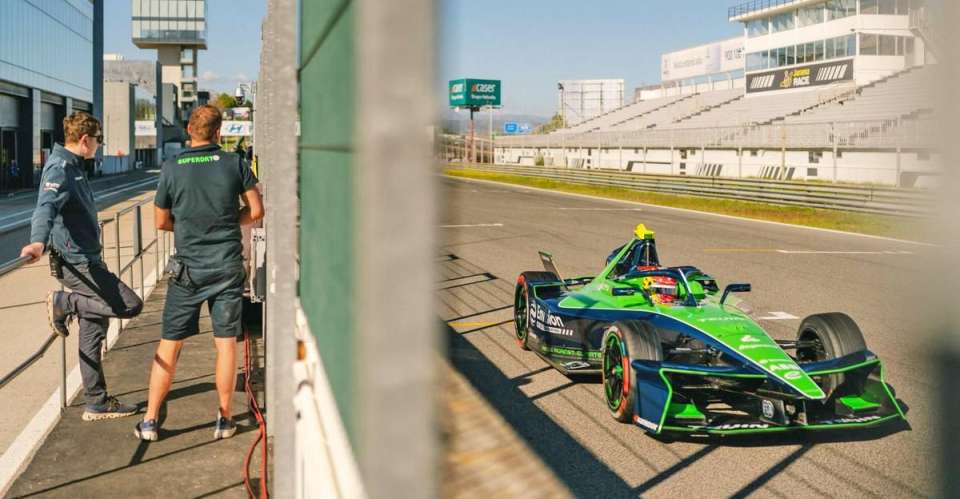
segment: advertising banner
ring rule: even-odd
[[[156,131],[155,122],[152,120],[136,120],[135,123],[135,136],[156,136]]]
[[[223,121],[221,127],[221,136],[227,137],[228,136],[252,136],[253,128],[253,123],[250,121]]]
[[[853,80],[854,76],[854,59],[847,59],[792,68],[775,70],[747,75],[747,93],[752,93],[827,85],[832,83]]]
[[[742,38],[736,38],[661,55],[662,57],[661,81],[672,81],[735,71],[744,69],[744,43]]]
[[[501,80],[467,79],[449,80],[449,103],[450,107],[466,107],[501,106]]]

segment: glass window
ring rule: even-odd
[[[846,36],[847,42],[847,56],[851,57],[856,55],[856,36],[853,34]]]
[[[171,3],[162,1],[157,3],[161,4],[159,6],[159,13],[160,17],[169,17],[170,15],[169,8],[170,4]]]
[[[782,47],[775,50],[776,55],[775,59],[776,67],[786,66],[786,49]]]
[[[799,25],[802,27],[822,23],[824,22],[824,10],[823,5],[816,5],[818,6],[805,7],[798,10]]]
[[[773,33],[789,30],[795,28],[795,18],[794,18],[796,11],[789,12],[778,15],[772,17],[772,24],[773,26],[772,31]]]
[[[748,37],[753,37],[760,36],[768,34],[769,30],[768,22],[769,20],[767,17],[762,19],[753,20],[747,22],[747,27]]]
[[[762,51],[761,53],[764,59],[764,68],[770,68],[774,67],[775,61],[775,50],[773,54],[767,51]]]
[[[835,39],[827,39],[825,42],[825,59],[831,59],[835,57]]]
[[[879,0],[878,4],[878,8],[879,14],[884,15],[896,15],[896,0]]]
[[[831,55],[828,48],[828,54],[832,57],[846,57],[846,37],[840,37],[833,39],[834,51]]]
[[[762,65],[763,61],[761,54],[758,52],[756,53],[751,53],[747,54],[746,59],[746,71],[752,71],[762,69],[764,69]]]
[[[878,0],[861,0],[860,14],[878,14]]]
[[[897,0],[897,13],[901,15],[905,15],[909,13],[909,0]]]
[[[805,62],[815,62],[815,51],[814,42],[809,43],[805,44]]]
[[[896,36],[879,35],[879,55],[884,55],[891,56],[896,55]]]
[[[141,8],[141,1],[139,0],[133,0],[132,11],[132,17],[136,17],[140,16]]]
[[[844,18],[850,16],[856,15],[856,0],[829,0],[826,4],[826,13],[828,21]]]
[[[821,61],[825,59],[824,42],[825,41],[822,40],[814,42],[815,48],[815,61]]]
[[[860,55],[878,55],[878,37],[874,34],[866,34],[860,33]]]
[[[911,37],[906,37],[904,40],[904,55],[912,55],[914,51],[914,39]]]
[[[796,46],[790,46],[786,48],[787,53],[786,60],[787,64],[790,65],[796,64]]]

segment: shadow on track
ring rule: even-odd
[[[448,340],[449,358],[451,363],[498,412],[526,443],[577,497],[592,497],[602,490],[604,498],[617,498],[636,497],[637,493],[621,478],[594,455],[568,434],[566,429],[558,425],[518,389],[524,378],[512,380],[507,377],[467,340],[448,326],[443,325]]]

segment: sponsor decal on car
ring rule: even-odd
[[[702,428],[709,430],[719,430],[723,431],[730,430],[767,429],[771,425],[764,423],[737,423],[733,424],[712,425],[704,426]]]
[[[827,425],[838,424],[865,423],[881,419],[881,416],[877,415],[870,415],[870,416],[839,418],[823,421],[817,422],[817,424],[822,424]]]
[[[45,181],[43,190],[46,191],[53,192],[57,192],[59,189],[61,184],[52,182],[46,182]]]
[[[534,302],[530,304],[530,321],[534,328],[553,334],[563,336],[574,336],[574,329],[566,328],[561,317],[550,313],[546,308],[542,307],[539,303]]]
[[[762,412],[764,417],[769,419],[773,418],[775,414],[775,410],[773,402],[769,400],[765,399],[762,402]]]

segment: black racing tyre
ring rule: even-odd
[[[656,329],[645,323],[637,321],[619,321],[605,328],[602,343],[602,362],[601,369],[605,400],[613,418],[620,422],[631,423],[634,415],[634,404],[636,395],[635,374],[631,366],[632,360],[651,360],[660,361],[663,357],[660,336]]]
[[[809,362],[830,360],[861,351],[866,350],[866,344],[862,332],[855,322],[848,315],[837,312],[811,315],[804,319],[798,329],[797,341],[815,344],[797,349],[797,359],[801,362]],[[821,387],[829,396],[844,380],[842,373],[823,377]]]
[[[515,289],[514,313],[515,321],[516,337],[518,345],[524,350],[529,350],[528,344],[529,322],[529,312],[530,284],[540,282],[548,282],[552,281],[559,282],[560,279],[553,272],[537,271],[527,271],[519,275]]]

